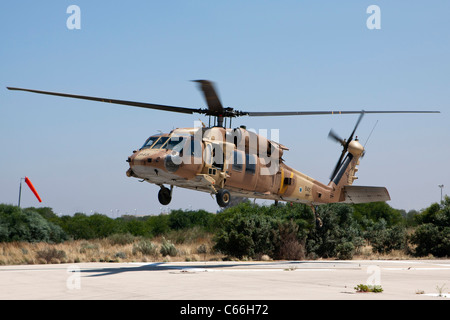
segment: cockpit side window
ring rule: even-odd
[[[164,147],[165,149],[169,150],[173,150],[177,152],[181,155],[182,155],[185,147],[187,147],[188,150],[190,146],[189,142],[193,137],[187,134],[175,134],[173,135],[172,135],[167,143]],[[189,150],[186,151],[189,152]]]
[[[172,136],[165,147],[165,149],[170,150],[174,150],[180,152],[184,145],[187,137],[179,136]]]

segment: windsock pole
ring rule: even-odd
[[[21,178],[20,181],[19,193],[18,206],[20,208],[21,197],[22,181],[23,180],[25,179],[23,178]]]

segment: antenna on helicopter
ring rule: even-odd
[[[377,120],[368,137],[364,145],[364,149],[367,144],[373,132],[379,121]]]

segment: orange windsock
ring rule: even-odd
[[[39,195],[31,182],[28,178],[29,177],[25,177],[25,181],[38,200],[39,202],[43,202],[42,201]]]

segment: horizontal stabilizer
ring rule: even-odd
[[[360,203],[381,202],[387,201],[391,200],[389,193],[385,187],[379,187],[357,186],[350,185],[344,187],[343,190],[345,197],[344,203],[351,203],[356,204]]]

